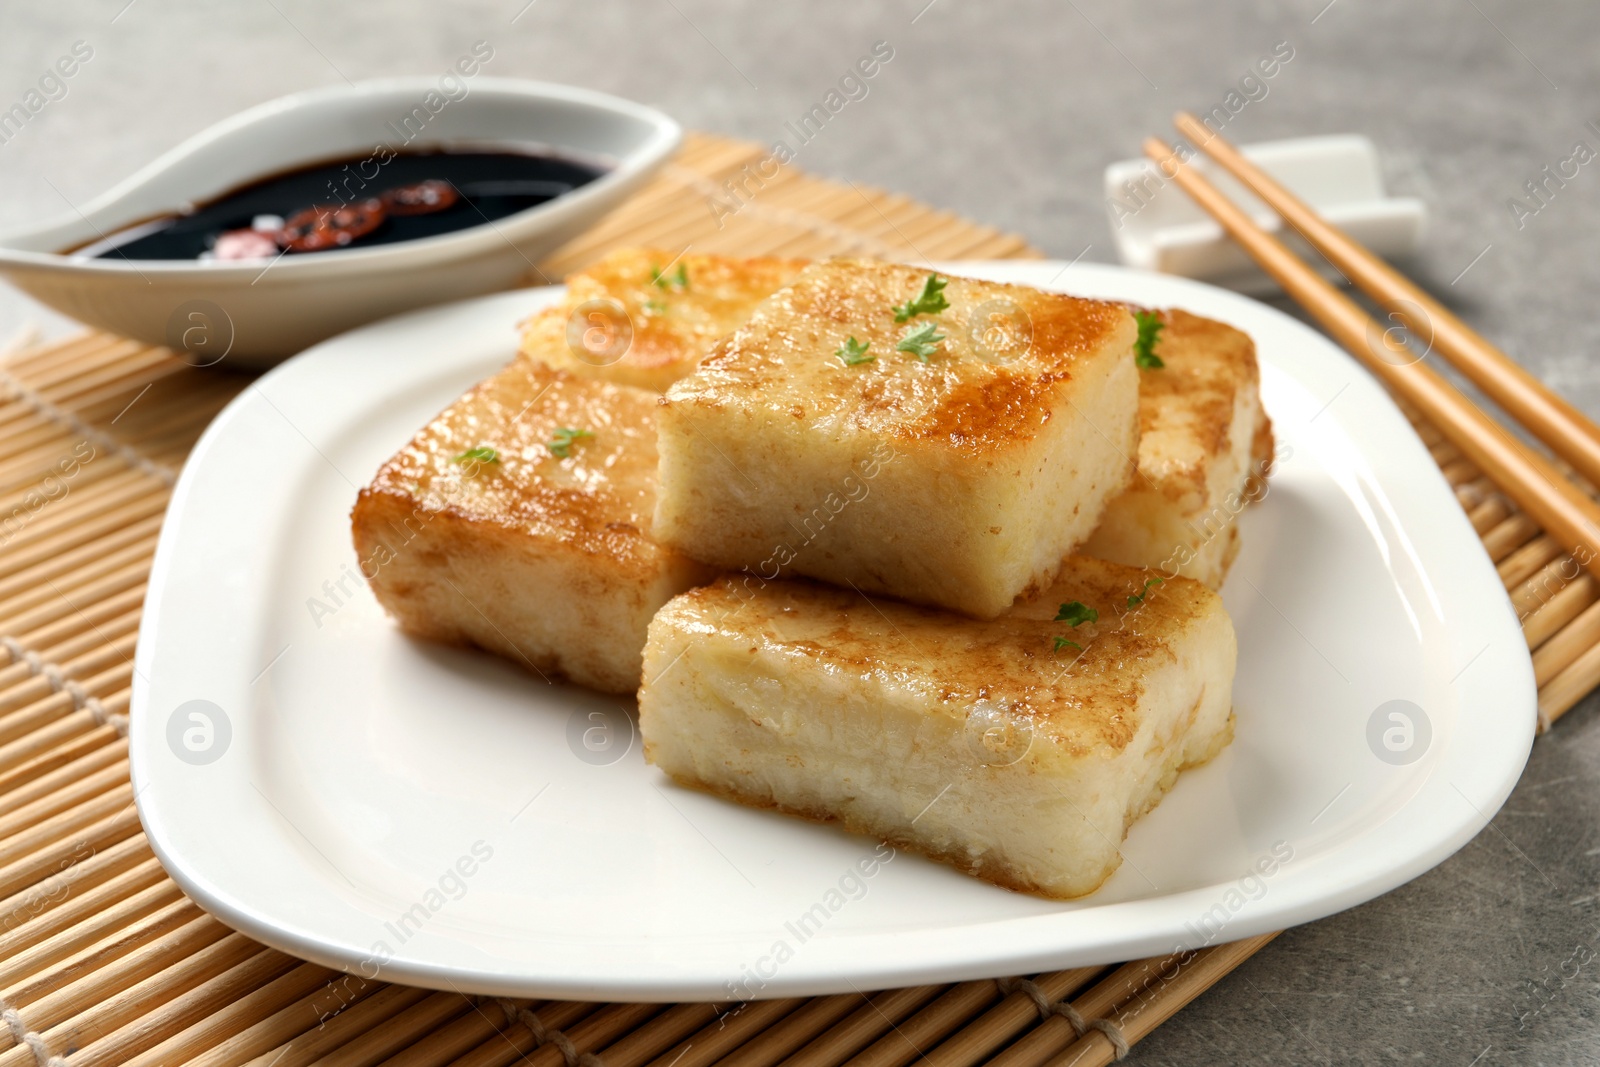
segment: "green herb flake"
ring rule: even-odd
[[[552,454],[562,459],[569,458],[571,448],[578,439],[593,437],[593,432],[585,429],[560,427],[556,429],[551,440],[547,442],[547,446]]]
[[[870,342],[860,342],[853,335],[835,351],[835,355],[839,358],[848,366],[852,366],[875,361],[875,356],[869,354]]]
[[[950,306],[943,294],[948,279],[942,279],[935,273],[929,273],[919,296],[903,305],[893,307],[895,323],[903,323],[921,314],[934,314],[944,310]]]
[[[1163,583],[1163,579],[1159,577],[1152,577],[1145,582],[1143,589],[1140,594],[1130,595],[1127,599],[1127,605],[1130,610],[1143,601],[1151,586]]]
[[[1155,354],[1154,350],[1158,335],[1164,326],[1157,313],[1142,310],[1134,312],[1138,330],[1134,348],[1136,363],[1139,369],[1154,370],[1163,369],[1165,365],[1163,360]]]
[[[1076,627],[1086,623],[1096,622],[1099,617],[1098,611],[1076,601],[1061,604],[1054,621],[1064,621]]]
[[[459,464],[495,464],[499,463],[499,457],[496,449],[486,446],[478,446],[463,452],[453,457],[453,462]]]
[[[1076,643],[1062,636],[1056,636],[1054,639],[1054,650],[1059,653],[1062,648],[1069,647],[1079,652],[1082,652],[1082,647]]]
[[[927,322],[920,326],[908,331],[900,340],[896,346],[897,350],[912,353],[921,361],[925,363],[929,361],[929,357],[937,350],[939,344],[946,339],[946,335],[937,333],[937,323]]]
[[[664,274],[659,267],[651,267],[651,282],[662,289],[674,289],[680,291],[685,291],[690,287],[685,264],[680,263],[676,271],[670,274]]]

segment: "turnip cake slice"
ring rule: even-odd
[[[800,272],[808,261],[770,257],[739,258],[710,254],[672,254],[649,249],[630,248],[617,251],[567,277],[565,299],[531,318],[524,328],[522,351],[525,356],[580,375],[660,392],[694,368],[716,340],[743,325],[760,302]]]
[[[655,533],[665,543],[706,562],[769,578],[791,572],[992,619],[1024,591],[1046,585],[1066,554],[1093,532],[1108,501],[1129,483],[1137,441],[1137,373],[1133,361],[1134,320],[1124,306],[874,262],[834,260],[813,265],[759,306],[751,319],[666,392],[659,421],[661,466]]]
[[[639,685],[641,655],[649,619],[668,598],[710,577],[710,569],[656,543],[647,530],[656,491],[655,394],[589,380],[520,360],[466,393],[413,438],[360,493],[351,518],[360,567],[380,603],[408,633],[437,641],[478,646],[531,670],[610,692],[632,693]]]
[[[1155,805],[1184,768],[1210,760],[1232,737],[1231,694],[1236,654],[1234,630],[1217,594],[1193,579],[1154,580],[1149,572],[1084,557],[1072,557],[1049,592],[986,622],[800,581],[765,583],[733,575],[673,598],[652,621],[639,700],[646,758],[679,782],[750,804],[824,820],[919,851],[1005,887],[1057,898],[1079,897],[1099,887],[1121,862],[1120,847],[1130,823]]]
[[[1259,368],[1252,339],[1228,325],[1179,310],[1141,313],[1156,316],[1160,326],[1150,349],[1159,364],[1140,369],[1138,468],[1130,487],[1110,503],[1098,528],[1080,550],[1083,554],[1197,579],[1218,589],[1239,549],[1238,515],[1265,494],[1275,455],[1271,423],[1261,405]]]

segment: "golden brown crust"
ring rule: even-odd
[[[715,341],[743,324],[758,303],[800,273],[808,261],[774,257],[739,258],[708,254],[674,254],[647,248],[622,249],[567,277],[565,299],[530,319],[525,326],[521,349],[524,356],[583,375],[660,392],[693,369]],[[620,356],[605,349],[599,356],[569,342],[569,323],[579,309],[596,301],[614,301],[621,306],[631,333],[631,342]],[[676,282],[680,266],[687,285]],[[580,320],[578,334],[589,324]]]
[[[1119,753],[1138,731],[1137,708],[1143,689],[1141,671],[1131,667],[1173,657],[1173,647],[1195,619],[1222,610],[1218,596],[1199,582],[1177,576],[1152,583],[1154,572],[1075,556],[1064,563],[1061,577],[1043,595],[1020,603],[1001,618],[978,623],[946,612],[884,599],[865,600],[861,593],[795,580],[761,584],[747,576],[729,576],[678,597],[670,608],[680,626],[690,619],[696,632],[750,642],[772,655],[800,657],[850,675],[873,676],[928,689],[952,716],[978,701],[1000,701],[1032,722],[1033,735],[1076,757],[1095,751]],[[1054,620],[1061,606],[1073,600],[1097,612],[1099,619],[1076,626]],[[1070,640],[1082,650],[1054,646],[1057,636]]]
[[[917,297],[928,275],[927,270],[861,260],[834,259],[814,264],[757,308],[748,324],[718,344],[695,372],[668,391],[669,403],[748,410],[753,417],[779,410],[822,424],[836,423],[839,431],[857,430],[903,442],[943,440],[972,451],[992,450],[1032,439],[1057,405],[1057,390],[1072,378],[1082,360],[1113,347],[1121,354],[1128,351],[1135,331],[1124,305],[1052,294],[1019,286],[950,277],[944,295],[951,306],[939,313],[896,324],[893,309]],[[944,338],[926,362],[896,347],[908,331],[932,323]],[[851,337],[868,346],[872,360],[848,367],[835,353]]]
[[[657,544],[647,533],[655,502],[654,397],[646,392],[587,380],[530,361],[518,361],[473,388],[432,421],[382,467],[357,502],[374,495],[392,495],[414,508],[501,527],[525,536],[552,539],[581,552],[611,560],[644,576],[654,573],[669,550]],[[565,459],[554,454],[550,445],[558,428],[581,429],[593,435],[576,440]],[[497,462],[457,460],[472,449],[493,448]]]
[[[1270,469],[1276,449],[1275,435],[1271,420],[1263,409],[1258,420],[1252,442],[1251,455],[1252,471],[1265,471]]]
[[[1252,338],[1226,324],[1174,308],[1157,312],[1164,325],[1155,348],[1165,367],[1140,371],[1140,452],[1136,487],[1154,489],[1175,500],[1205,494],[1212,460],[1231,454],[1230,433],[1240,391],[1259,389],[1259,370]],[[1271,450],[1271,424],[1263,414],[1255,430],[1253,448]]]
[[[1047,374],[1032,378],[1003,374],[985,381],[962,382],[955,385],[915,428],[916,438],[934,440],[943,438],[961,444],[981,442],[995,444],[1004,436],[1025,427],[1032,428],[1050,419],[1051,413],[1046,402],[1053,385],[1069,376],[1062,374]]]

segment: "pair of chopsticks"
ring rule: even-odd
[[[1335,339],[1391,389],[1420,412],[1505,495],[1524,510],[1589,573],[1600,579],[1600,506],[1546,457],[1526,446],[1435,371],[1343,291],[1330,284],[1179,157],[1171,146],[1153,136],[1144,142],[1144,152],[1204,210]],[[1393,268],[1323,218],[1193,116],[1180,111],[1174,125],[1221,168],[1245,185],[1417,340],[1424,341],[1582,477],[1600,487],[1600,428]]]

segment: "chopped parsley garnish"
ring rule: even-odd
[[[664,274],[659,267],[652,267],[651,277],[652,283],[663,289],[688,290],[689,284],[685,264],[680,263],[676,271],[671,274]]]
[[[1127,605],[1130,610],[1143,601],[1151,586],[1155,585],[1162,584],[1163,579],[1159,577],[1152,577],[1145,582],[1143,589],[1139,594],[1130,595],[1127,599]]]
[[[875,361],[875,356],[869,354],[870,342],[860,342],[852,335],[848,340],[837,349],[835,355],[839,358],[848,366],[852,366]]]
[[[1087,623],[1097,622],[1099,616],[1097,610],[1089,607],[1078,601],[1074,601],[1061,604],[1057,615],[1054,621],[1066,621],[1074,627]]]
[[[479,446],[463,452],[453,458],[453,462],[460,464],[475,463],[497,464],[499,460],[498,453],[494,448],[486,446]]]
[[[646,300],[643,305],[646,310],[655,313],[663,313],[667,310],[667,306],[665,302],[651,299],[653,300]]]
[[[580,438],[593,437],[593,433],[585,429],[561,427],[555,430],[552,439],[546,444],[552,454],[560,458],[569,458],[572,445]]]
[[[912,353],[925,364],[947,335],[937,334],[937,323],[927,322],[904,334],[896,346],[897,350]]]
[[[894,322],[903,323],[921,314],[935,314],[951,306],[942,293],[948,281],[940,278],[936,273],[930,273],[924,283],[922,291],[915,299],[894,307]]]
[[[1158,335],[1164,326],[1156,312],[1135,311],[1138,332],[1134,347],[1136,364],[1141,369],[1162,370],[1165,365],[1162,359],[1155,354],[1154,350]]]
[[[1054,650],[1058,652],[1065,647],[1069,647],[1079,652],[1082,652],[1082,647],[1076,643],[1062,636],[1056,636],[1054,639]]]

